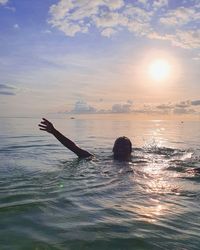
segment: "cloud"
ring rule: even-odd
[[[16,95],[12,90],[16,89],[15,88],[9,85],[5,84],[0,84],[0,95]]]
[[[51,34],[53,32],[51,30],[45,29],[47,30],[43,30],[42,33],[47,34]]]
[[[72,110],[67,113],[74,113],[79,114],[84,113],[88,114],[89,113],[128,113],[132,112],[131,108],[133,103],[131,100],[126,101],[128,102],[122,103],[117,103],[112,105],[111,109],[98,109],[95,107],[89,104],[85,101],[84,100],[80,100],[76,102]],[[104,100],[100,99],[101,102]]]
[[[1,91],[0,89],[0,95],[15,95],[15,93],[7,91]]]
[[[186,48],[184,49],[200,48],[200,30],[196,31],[191,30],[189,31],[185,31],[177,30],[176,33],[177,31],[176,35],[172,34],[167,34],[161,35],[155,32],[148,34],[148,37],[152,39],[158,39],[163,40],[170,41],[172,45],[179,47]]]
[[[199,105],[200,107],[200,100],[190,101],[191,100],[182,101],[175,103],[165,103],[157,105],[151,104],[138,105],[134,104],[134,109],[133,106],[133,102],[132,100],[128,100],[125,102],[119,103],[115,103],[110,107],[112,108],[102,109],[98,109],[94,106],[89,104],[85,101],[84,100],[80,100],[76,102],[75,101],[74,107],[69,111],[63,112],[65,113],[76,114],[131,114],[129,113],[136,114],[158,115],[167,115],[174,114],[178,115],[185,114],[199,114],[198,106],[194,110],[193,106],[197,106]],[[99,100],[98,99],[97,102],[97,106],[99,102]],[[102,98],[100,101],[103,102]]]
[[[68,36],[74,36],[77,32],[83,33],[87,33],[90,27],[94,26],[99,29],[101,35],[109,37],[118,31],[123,27],[125,27],[131,32],[139,33],[142,35],[146,33],[150,28],[149,23],[151,14],[153,13],[130,4],[126,5],[123,0],[114,0],[110,1],[102,0],[90,1],[86,0],[78,1],[73,2],[68,0],[60,0],[58,3],[51,6],[49,12],[51,17],[48,21],[49,24],[63,32]]]
[[[105,29],[101,32],[101,34],[102,36],[109,37],[116,33],[117,32],[113,29],[111,28],[107,28]]]
[[[77,101],[74,106],[74,108],[69,112],[72,113],[94,113],[96,112],[96,108],[92,107],[93,106],[86,104],[88,103],[82,100],[81,101]]]
[[[122,30],[125,29],[137,36],[144,36],[151,39],[165,40],[171,42],[173,45],[184,48],[200,48],[200,31],[197,27],[200,19],[199,4],[198,2],[192,2],[188,8],[178,6],[171,11],[168,7],[168,0],[162,0],[148,1],[144,0],[134,1],[127,3],[123,0],[79,0],[75,1],[69,0],[61,0],[57,4],[50,5],[48,23],[53,27],[63,32],[67,36],[74,36],[78,33],[87,33],[94,27],[99,31],[102,36],[109,37]],[[160,11],[162,11],[162,15],[160,15]]]
[[[194,100],[196,101],[191,101],[191,105],[197,106],[200,105],[200,100]]]
[[[185,100],[187,101],[182,101],[172,104],[173,103],[165,104],[161,104],[155,107],[159,110],[167,111],[166,112],[166,113],[183,114],[193,114],[197,113],[197,110],[193,109],[192,110],[192,106],[196,106],[200,105],[200,100],[190,101],[192,100]]]
[[[191,101],[189,100],[185,101],[182,101],[176,104],[175,107],[182,108],[186,108],[191,106]]]
[[[142,108],[134,110],[133,112],[136,113],[140,113],[150,115],[167,115],[174,114],[179,115],[186,114],[198,114],[198,112],[194,109],[190,108],[186,108],[176,107],[172,105],[173,106],[169,106],[166,104],[162,104],[155,107],[150,105],[146,105]]]
[[[120,104],[114,104],[112,107],[111,112],[114,113],[129,113],[131,112],[132,102],[131,104],[129,100],[128,102],[123,104],[119,103]]]
[[[174,114],[194,114],[197,112],[193,109],[181,108],[175,108],[173,111]]]
[[[0,6],[1,4],[4,5],[8,3],[8,0],[0,0]]]
[[[143,5],[147,5],[148,4],[148,0],[139,0],[137,1]]]
[[[153,8],[157,9],[160,8],[164,7],[168,5],[168,0],[154,0],[153,3]]]
[[[68,36],[74,36],[77,32],[85,33],[89,31],[89,27],[96,24],[97,27],[101,27],[108,28],[118,25],[119,18],[118,13],[114,11],[120,8],[124,5],[123,0],[110,0],[112,1],[104,0],[100,0],[90,1],[86,0],[78,1],[73,2],[69,0],[61,0],[56,4],[52,5],[49,10],[51,17],[48,21],[53,27],[56,27],[63,32]],[[108,36],[108,30],[102,32],[102,36]],[[103,7],[107,7],[107,10],[103,10]]]
[[[163,16],[165,17],[160,18],[160,23],[169,26],[181,26],[196,20],[198,21],[200,18],[200,13],[194,8],[190,8],[180,7],[174,10],[170,11]]]
[[[8,0],[0,0],[0,7],[1,5],[5,7],[4,8],[10,11],[15,12],[16,11],[15,7],[11,6],[9,6],[6,4],[10,1]]]
[[[7,6],[5,6],[5,10],[6,9],[10,11],[15,12],[16,11],[15,7]]]
[[[14,29],[19,29],[21,27],[17,24],[15,24],[13,25]]]
[[[163,110],[171,110],[172,108],[172,104],[161,104],[155,107],[158,109]]]
[[[0,89],[15,89],[15,88],[9,85],[5,84],[0,84]]]

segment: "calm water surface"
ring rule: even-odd
[[[186,250],[200,249],[200,174],[193,169],[200,167],[200,122],[184,121],[169,121],[155,120],[145,121],[133,120],[121,117],[120,119],[91,117],[88,119],[78,116],[73,119],[52,119],[57,129],[86,149],[95,154],[96,158],[89,160],[79,160],[49,134],[38,130],[37,125],[41,120],[34,118],[0,118],[0,250],[15,249],[32,249],[36,250],[51,249],[77,250],[82,249],[113,249],[117,250],[128,249],[165,249]],[[133,157],[131,162],[120,162],[112,160],[112,146],[115,139],[123,135],[128,136],[133,142]]]

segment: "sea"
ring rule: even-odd
[[[0,117],[0,250],[133,250],[200,250],[200,120],[181,120],[137,119],[133,116],[113,115],[67,115],[50,119],[59,131],[82,147],[95,155],[92,159],[79,159],[59,142],[50,134],[37,128],[41,118],[21,117]],[[113,160],[112,149],[114,141],[118,136],[126,136],[130,138],[133,144],[132,160],[127,162]]]

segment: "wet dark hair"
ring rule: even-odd
[[[117,138],[115,141],[113,148],[113,152],[115,153],[117,151],[119,147],[124,147],[122,146],[126,144],[127,146],[128,144],[128,151],[129,149],[128,153],[130,154],[132,151],[132,144],[129,138],[124,136]]]

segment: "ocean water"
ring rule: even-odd
[[[0,118],[0,250],[40,250],[47,249],[80,250],[113,249],[117,250],[148,249],[200,250],[200,171],[196,170],[200,165],[200,121],[190,121],[138,120],[124,116],[90,116],[75,116],[75,120],[68,117],[60,119],[52,119],[55,127],[84,148],[95,154],[95,158],[91,160],[78,160],[76,156],[59,143],[53,136],[45,132],[38,130],[37,125],[41,120],[37,118]],[[124,162],[114,161],[112,157],[112,148],[114,140],[119,136],[127,136],[133,141],[133,156],[131,162]]]

